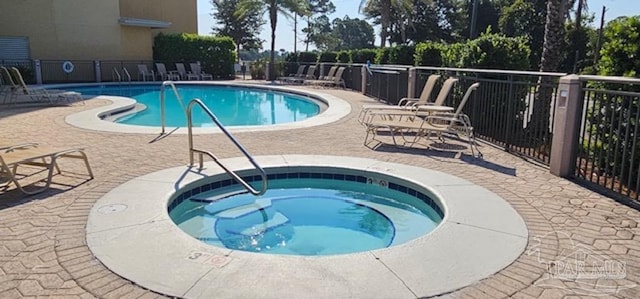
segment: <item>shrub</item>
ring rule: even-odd
[[[313,52],[300,52],[298,55],[298,62],[301,63],[316,63],[318,60],[318,54]]]
[[[337,53],[337,62],[342,63],[347,63],[351,62],[350,52],[348,51],[341,51]]]
[[[189,62],[200,61],[204,72],[211,73],[216,78],[221,78],[225,79],[232,78],[234,73],[234,66],[237,56],[235,44],[231,38],[226,37],[199,36],[196,34],[161,34],[156,35],[154,41],[153,56],[156,61],[164,61],[169,63],[182,62]]]
[[[382,48],[378,49],[376,57],[374,62],[377,64],[389,64],[389,58],[391,51],[391,47],[384,47],[386,48]]]
[[[414,65],[414,61],[415,47],[407,45],[398,45],[400,46],[391,47],[389,53],[388,64],[408,65]]]
[[[416,45],[414,57],[415,64],[419,66],[431,66],[438,67],[443,65],[443,52],[446,46],[442,44],[438,43],[430,42],[424,42]]]
[[[525,37],[508,37],[498,34],[482,34],[480,37],[468,42],[469,44],[469,52],[464,62],[465,67],[473,68],[492,69],[519,70],[525,70],[530,69],[530,59],[529,61],[530,50]]]
[[[322,52],[319,57],[318,62],[329,62],[333,63],[337,62],[337,55],[339,55],[335,52]]]
[[[368,61],[374,62],[376,57],[377,51],[373,49],[358,49],[356,50],[352,50],[351,53],[352,62],[355,63],[365,63]]]

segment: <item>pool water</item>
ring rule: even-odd
[[[261,197],[246,194],[224,197],[223,195],[238,189],[234,187],[201,193],[177,205],[169,213],[174,222],[186,233],[208,244],[244,251],[296,255],[325,255],[342,254],[383,248],[404,243],[423,235],[434,229],[442,219],[428,204],[408,194],[373,185],[353,182],[316,179],[270,180],[270,189]]]
[[[186,106],[191,99],[200,98],[225,126],[251,126],[289,123],[304,120],[320,113],[321,107],[315,102],[302,96],[266,90],[250,88],[210,85],[176,85],[177,89]],[[160,107],[160,85],[133,85],[129,86],[113,85],[99,85],[101,86],[71,88],[72,90],[85,94],[126,96],[133,98],[140,104],[147,106],[144,110],[118,118],[114,122],[125,124],[147,126],[161,126]],[[187,124],[186,115],[170,87],[165,89],[166,126],[183,127]],[[194,107],[193,122],[195,127],[210,127],[215,126],[208,116],[198,107]]]

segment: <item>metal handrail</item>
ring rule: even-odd
[[[178,92],[176,87],[172,81],[164,81],[161,86],[160,93],[160,100],[161,118],[161,122],[162,130],[161,134],[165,134],[165,95],[164,91],[166,86],[170,86],[172,89],[178,100],[178,101],[182,108],[185,113],[187,112],[184,105],[181,97],[179,93]]]
[[[112,80],[119,82],[121,82],[121,77],[117,69],[115,68],[117,67],[113,67],[112,70]],[[115,77],[114,75],[115,73]],[[117,81],[116,79],[117,77]]]
[[[188,131],[190,165],[193,166],[194,162],[194,153],[199,153],[199,166],[201,170],[203,167],[203,155],[207,155],[239,183],[250,193],[254,195],[261,195],[265,193],[267,189],[267,175],[263,168],[258,165],[250,154],[246,150],[224,126],[220,122],[217,118],[214,113],[210,111],[204,103],[199,98],[194,98],[189,103],[187,109]],[[260,191],[255,189],[233,171],[227,168],[214,154],[209,151],[195,149],[193,146],[193,138],[192,129],[193,125],[192,120],[192,109],[197,103],[209,116],[212,120],[243,154],[260,174],[262,182],[262,187]]]
[[[129,83],[131,83],[132,79],[130,74],[126,68],[127,67],[122,67],[123,72],[126,76]]]

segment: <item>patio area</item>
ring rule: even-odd
[[[640,298],[640,213],[570,181],[551,175],[547,168],[510,154],[487,143],[480,144],[484,160],[471,157],[468,148],[460,158],[454,152],[429,150],[422,148],[407,149],[384,145],[373,149],[363,146],[365,130],[356,120],[362,105],[376,103],[373,99],[352,91],[328,89],[319,91],[346,100],[351,106],[351,113],[338,121],[320,126],[288,130],[236,133],[236,137],[252,155],[327,155],[359,157],[432,169],[455,175],[488,189],[502,197],[516,209],[525,221],[529,232],[529,242],[524,253],[508,267],[474,284],[443,296],[458,298],[556,298],[568,296],[587,296],[629,298]],[[108,270],[92,254],[87,245],[85,229],[89,212],[96,201],[112,189],[136,177],[164,169],[189,164],[187,135],[175,134],[160,138],[155,134],[130,134],[92,131],[73,127],[65,122],[65,117],[73,113],[106,105],[109,101],[101,99],[86,100],[86,105],[63,107],[25,106],[0,106],[0,126],[3,143],[35,142],[54,147],[84,147],[96,178],[87,182],[83,176],[56,175],[49,191],[32,196],[24,196],[12,186],[7,190],[0,189],[0,298],[14,298],[46,296],[94,298],[150,298],[163,296],[135,285]],[[240,155],[222,134],[195,135],[195,143],[201,148],[211,149],[222,158],[236,157]],[[332,290],[324,289],[321,281],[308,287],[309,292],[295,297],[335,297]],[[62,167],[83,173],[82,164],[72,162]],[[361,297],[358,289],[340,291],[350,297]],[[283,297],[279,294],[264,291],[264,297]],[[408,288],[401,296],[416,293]],[[344,270],[344,278],[348,280],[348,271]],[[418,278],[429,282],[429,277]]]

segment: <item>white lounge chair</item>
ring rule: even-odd
[[[158,75],[161,80],[179,80],[180,78],[179,74],[177,72],[173,71],[167,71],[164,63],[155,63],[157,72]]]
[[[63,102],[66,104],[72,104],[72,100],[84,103],[81,94],[77,92],[58,90],[39,88],[31,88],[27,86],[19,70],[15,67],[11,67],[9,70],[13,78],[17,83],[19,88],[22,92],[22,94],[30,97],[34,102],[43,102],[51,104],[59,104]],[[17,95],[11,99],[15,100],[9,103],[15,103],[18,97]]]
[[[149,70],[146,64],[139,64],[137,65],[138,73],[138,80],[141,81],[147,81],[147,79],[150,79],[150,81],[155,81],[156,79],[155,73],[151,70]]]
[[[191,72],[199,77],[200,80],[213,80],[213,76],[211,74],[205,73],[201,70],[201,66],[197,63],[190,63]]]
[[[196,74],[190,73],[192,72],[187,72],[183,63],[175,63],[176,69],[182,81],[183,80],[199,80],[200,77]]]
[[[321,76],[319,79],[315,80],[304,80],[303,83],[307,85],[321,85],[325,84],[329,81],[333,81],[337,71],[339,67],[337,66],[332,66],[326,76]]]
[[[296,73],[294,74],[290,74],[287,76],[280,77],[276,78],[277,81],[281,81],[283,82],[288,80],[289,79],[295,79],[300,78],[304,79],[305,75],[304,76],[304,71],[306,67],[306,65],[300,65],[298,68]]]
[[[366,122],[366,134],[364,142],[366,147],[374,140],[382,144],[382,141],[376,138],[380,129],[388,131],[391,135],[394,144],[397,146],[396,135],[401,135],[404,141],[403,145],[407,145],[411,146],[415,144],[422,138],[430,139],[430,135],[435,133],[442,142],[444,142],[443,134],[453,134],[466,137],[473,156],[477,150],[479,158],[483,155],[477,148],[472,125],[468,116],[461,112],[473,91],[479,87],[480,83],[473,83],[467,90],[462,100],[455,111],[448,113],[430,111],[417,112],[414,117],[392,118],[386,119],[376,118]],[[406,138],[410,135],[410,139]]]
[[[409,116],[414,115],[418,109],[431,105],[436,106],[440,106],[444,104],[453,86],[458,80],[458,78],[452,77],[448,78],[443,84],[434,102],[429,102],[429,96],[438,78],[434,77],[440,75],[432,75],[428,80],[418,101],[413,101],[410,99],[405,100],[406,105],[395,106],[389,105],[375,105],[363,106],[358,116],[358,121],[362,124],[367,121],[368,118],[377,117],[384,117],[385,115],[398,116],[404,115]]]
[[[13,182],[19,190],[26,194],[34,194],[42,192],[49,188],[52,181],[53,173],[54,169],[61,173],[60,169],[57,163],[58,159],[65,158],[81,159],[84,161],[88,174],[91,179],[94,177],[84,150],[80,148],[64,149],[56,149],[47,147],[43,147],[36,144],[26,144],[17,146],[11,146],[0,151],[0,172],[7,177],[9,181],[0,185],[4,187]],[[44,187],[39,187],[34,190],[27,190],[21,183],[22,178],[18,172],[20,166],[26,165],[46,168],[47,174]]]
[[[307,71],[303,77],[297,78],[284,78],[284,81],[290,83],[302,83],[306,80],[311,80],[316,79],[315,72],[317,67],[315,65],[311,65],[307,70]]]

